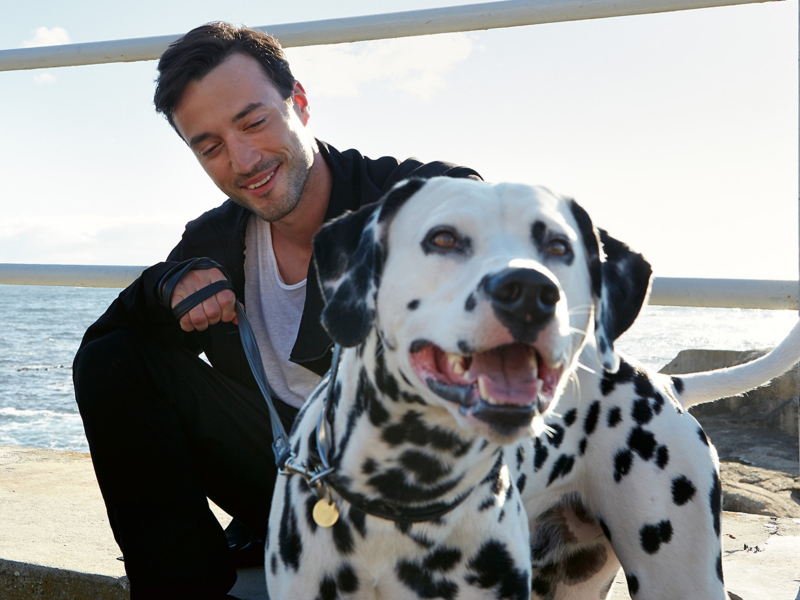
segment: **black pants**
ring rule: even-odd
[[[126,331],[118,331],[85,345],[76,356],[74,367],[75,390],[96,473],[114,535],[121,548],[130,582],[132,600],[222,597],[235,583],[236,573],[232,565],[224,532],[209,508],[206,496],[265,539],[271,498],[277,474],[272,452],[270,418],[262,395],[237,384],[182,348],[164,346]],[[278,400],[274,403],[288,432],[298,411]]]

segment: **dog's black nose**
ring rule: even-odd
[[[558,286],[546,275],[534,269],[526,268],[509,268],[483,279],[482,288],[490,298],[497,317],[507,327],[519,342],[532,343],[538,330],[553,317],[560,297]]]

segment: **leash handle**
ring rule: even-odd
[[[159,300],[163,307],[170,308],[175,316],[179,319],[195,306],[204,300],[225,289],[233,289],[230,280],[230,276],[226,269],[211,259],[202,257],[190,259],[182,262],[169,270],[161,279],[158,286]],[[267,379],[253,330],[240,302],[236,300],[236,310],[241,341],[250,369],[263,396],[266,401],[270,416],[273,441],[272,448],[278,470],[282,469],[290,455],[290,447],[288,437],[272,400],[273,393]],[[204,270],[216,268],[222,272],[226,279],[211,284],[192,294],[177,304],[174,308],[170,307],[171,298],[177,285],[189,270]]]

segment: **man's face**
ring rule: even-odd
[[[309,176],[314,157],[314,139],[305,128],[309,117],[308,103],[302,86],[296,82],[291,98],[284,100],[257,62],[249,56],[235,53],[201,79],[188,84],[174,112],[174,121],[179,132],[195,154],[204,169],[218,187],[235,202],[250,209],[263,219],[274,222],[289,214],[298,204]]]

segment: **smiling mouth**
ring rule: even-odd
[[[255,183],[248,185],[242,186],[249,190],[254,190],[258,189],[263,186],[271,180],[275,173],[274,169],[272,172],[268,174],[265,178]]]
[[[420,379],[425,382],[430,390],[442,398],[459,405],[461,414],[472,416],[508,433],[512,430],[529,425],[535,415],[544,413],[552,404],[563,370],[563,365],[550,367],[536,349],[525,344],[514,343],[471,354],[458,354],[448,353],[432,343],[420,340],[413,344],[414,351],[410,354],[412,368]]]

